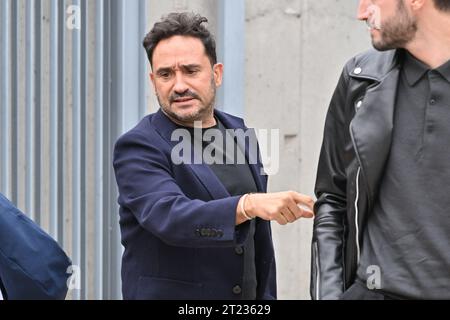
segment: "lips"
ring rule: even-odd
[[[173,102],[180,103],[190,101],[194,99],[193,97],[185,97],[181,98],[178,98],[173,100]]]

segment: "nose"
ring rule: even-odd
[[[175,81],[173,89],[175,93],[182,93],[186,92],[189,88],[188,85],[187,85],[182,73],[181,72],[177,72],[175,77]]]
[[[357,14],[357,19],[363,21],[367,20],[369,17],[369,12],[368,8],[370,5],[371,0],[360,0],[359,2]]]

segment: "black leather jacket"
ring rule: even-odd
[[[315,190],[318,200],[315,207],[316,216],[314,222],[312,249],[311,295],[313,299],[337,299],[354,281],[359,260],[361,239],[365,223],[377,196],[380,179],[389,154],[392,136],[394,108],[400,67],[404,52],[400,50],[380,52],[372,50],[350,60],[345,67],[331,101],[326,119],[323,143],[320,156]]]

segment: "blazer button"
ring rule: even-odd
[[[201,236],[204,237],[208,237],[209,235],[209,229],[204,228],[203,227],[200,231]]]
[[[242,255],[244,252],[244,250],[242,246],[239,246],[235,247],[235,253],[238,255]]]
[[[242,293],[242,290],[240,286],[239,285],[235,285],[237,286],[234,286],[232,290],[234,294],[238,295]]]

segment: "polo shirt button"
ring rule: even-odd
[[[435,105],[436,104],[436,100],[435,99],[431,99],[430,102],[431,105]]]
[[[243,250],[242,246],[238,246],[236,247],[235,248],[235,253],[238,255],[242,255],[244,252],[244,248]]]
[[[358,75],[361,74],[362,70],[360,67],[358,67],[354,69],[354,74]]]
[[[242,290],[240,286],[239,285],[235,285],[237,286],[234,286],[232,290],[234,294],[238,295],[242,293]]]

